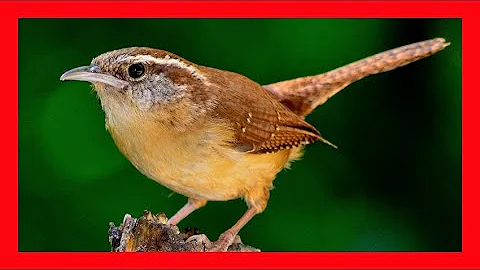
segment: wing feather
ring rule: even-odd
[[[211,79],[218,78],[223,78],[216,85],[224,85],[216,90],[221,95],[228,95],[228,99],[223,100],[221,105],[215,111],[221,119],[227,120],[231,125],[235,132],[235,140],[233,143],[239,150],[254,153],[266,153],[278,151],[307,144],[319,140],[323,141],[328,143],[315,128],[278,101],[276,97],[256,83],[243,76],[225,71],[216,70],[217,74]],[[213,73],[211,69],[209,73]]]

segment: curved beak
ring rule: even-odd
[[[84,66],[75,68],[68,71],[63,74],[60,78],[61,81],[70,80],[85,81],[93,83],[103,83],[112,86],[116,88],[123,88],[128,85],[128,82],[119,79],[111,75],[103,73],[98,66],[94,65],[89,66]]]

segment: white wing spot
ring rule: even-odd
[[[248,114],[248,118],[245,120],[249,123],[251,123],[251,121],[252,113],[249,112]]]

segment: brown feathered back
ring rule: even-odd
[[[240,150],[253,153],[260,153],[275,152],[280,150],[307,144],[317,140],[327,141],[323,139],[318,131],[312,126],[279,102],[275,96],[263,89],[260,85],[241,75],[226,71],[208,68],[211,81],[216,85],[223,86],[216,90],[221,95],[228,95],[228,98],[222,99],[222,104],[215,109],[215,111],[221,119],[227,119],[235,130],[236,138],[236,145]],[[228,88],[228,92],[224,91]]]

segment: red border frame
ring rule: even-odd
[[[2,77],[3,89],[3,104],[0,108],[5,127],[11,132],[1,132],[4,152],[2,165],[4,175],[3,194],[0,198],[3,214],[6,219],[2,224],[2,238],[0,267],[17,268],[63,268],[67,267],[84,268],[223,268],[227,267],[244,268],[379,268],[480,268],[479,223],[475,215],[478,195],[480,174],[475,169],[476,164],[475,157],[480,150],[480,135],[475,124],[480,93],[475,78],[480,57],[478,50],[480,11],[480,2],[426,1],[419,2],[405,1],[388,2],[370,1],[315,2],[311,1],[296,2],[290,1],[275,2],[271,1],[253,2],[230,1],[224,2],[205,1],[161,2],[144,1],[138,2],[114,1],[94,2],[47,2],[36,1],[32,2],[0,2],[0,22],[3,39],[1,43],[2,61],[9,64]],[[405,17],[428,18],[462,18],[463,54],[462,140],[463,206],[463,225],[462,252],[443,253],[435,252],[422,253],[366,252],[344,253],[333,252],[321,253],[288,253],[269,252],[257,254],[179,253],[60,253],[18,252],[18,148],[18,104],[18,18],[33,18],[61,18],[162,17],[216,17],[229,18],[233,17],[254,18],[292,17],[353,18],[394,18]],[[12,74],[13,62],[17,72]]]

